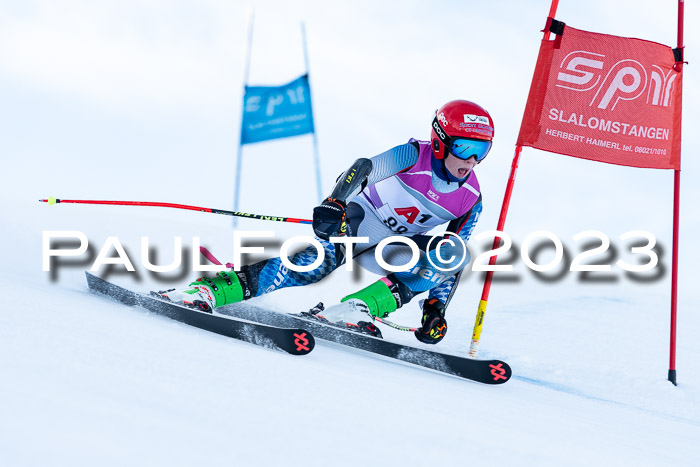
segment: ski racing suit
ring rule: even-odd
[[[438,241],[432,241],[433,249],[426,251],[429,230],[447,223],[447,231],[459,235],[465,246],[482,211],[482,200],[476,174],[472,170],[464,181],[451,181],[443,162],[435,159],[429,142],[411,139],[408,143],[393,148],[369,159],[358,159],[348,171],[340,177],[330,197],[347,203],[348,236],[369,237],[369,243],[359,243],[354,246],[355,261],[367,270],[390,278],[391,282],[398,285],[397,308],[408,302],[416,294],[430,290],[428,300],[435,298],[445,304],[455,283],[455,276],[470,260],[468,250],[459,246],[453,250],[441,248],[439,256],[434,248]],[[316,269],[305,272],[292,271],[283,265],[280,258],[273,258],[243,267],[237,274],[246,289],[243,300],[288,287],[308,285],[319,281],[346,262],[344,245],[317,238],[325,250],[325,259]],[[388,274],[375,260],[373,250],[380,241],[391,236],[406,236],[415,241],[421,252],[417,264],[407,271]],[[384,248],[383,257],[390,265],[407,264],[413,254],[407,245],[393,243]],[[289,260],[296,265],[305,266],[315,262],[318,253],[312,245],[292,256]]]

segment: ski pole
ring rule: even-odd
[[[74,200],[58,199],[51,197],[47,199],[41,199],[40,202],[45,202],[51,205],[61,203],[90,204],[101,205],[147,206],[156,207],[163,207],[190,210],[224,215],[270,221],[307,224],[312,224],[312,220],[275,216],[270,216],[240,212],[236,212],[216,209],[179,204],[158,202],[130,201],[81,200]]]
[[[416,327],[412,327],[404,326],[397,324],[385,319],[377,317],[375,317],[375,320],[381,323],[398,330],[405,331],[413,332],[417,330],[417,328]]]

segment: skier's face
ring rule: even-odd
[[[459,179],[462,179],[468,176],[471,171],[478,163],[475,156],[465,160],[459,158],[450,153],[445,160],[445,166],[451,175]]]

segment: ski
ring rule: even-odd
[[[159,299],[155,297],[131,291],[116,285],[86,272],[87,283],[90,291],[101,294],[129,306],[140,306],[158,314],[201,329],[268,348],[287,352],[294,355],[305,355],[313,350],[315,343],[314,337],[307,329],[296,326],[289,327],[249,321],[244,318],[240,318],[210,314]]]
[[[307,330],[319,339],[335,343],[352,349],[356,349],[457,377],[487,384],[503,384],[510,379],[512,371],[508,364],[500,360],[480,360],[437,352],[400,344],[357,332],[340,328],[314,320],[239,303],[219,308],[215,311],[240,318],[275,326],[296,327]]]
[[[488,384],[503,384],[510,379],[512,372],[508,364],[500,360],[480,360],[437,352],[400,344],[304,318],[270,310],[244,303],[239,303],[215,309],[218,314],[210,314],[161,300],[154,297],[125,289],[86,272],[89,289],[130,306],[141,306],[151,311],[199,328],[262,346],[300,355],[308,353],[314,348],[314,337],[352,349],[363,351],[461,378]]]

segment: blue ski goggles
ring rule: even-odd
[[[490,150],[492,145],[492,141],[487,141],[474,139],[460,138],[455,138],[450,141],[449,152],[459,159],[466,160],[474,156],[479,163],[486,157]]]

